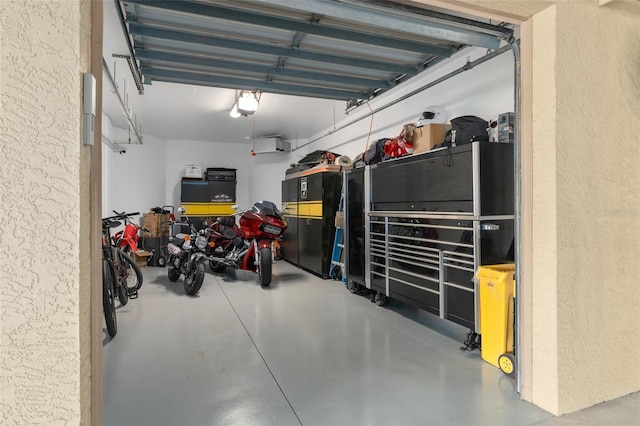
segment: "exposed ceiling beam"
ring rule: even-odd
[[[150,77],[154,80],[159,81],[165,81],[189,84],[194,84],[235,89],[242,88],[245,90],[261,91],[270,93],[285,94],[329,99],[342,100],[366,99],[370,97],[368,93],[346,90],[329,89],[325,88],[281,83],[276,83],[245,78],[217,76],[190,72],[154,68],[143,70],[145,76]]]
[[[139,60],[152,60],[169,63],[176,65],[180,64],[227,70],[232,73],[235,71],[243,71],[267,75],[289,77],[315,81],[361,86],[369,88],[382,88],[387,89],[391,87],[390,83],[384,80],[380,80],[336,74],[325,73],[272,66],[225,60],[209,57],[154,51],[144,49],[136,49],[136,55]]]
[[[390,13],[395,11],[386,8],[383,12],[373,9],[364,2],[357,3],[344,1],[326,0],[252,0],[253,2],[271,6],[277,6],[308,13],[314,13],[331,17],[337,19],[375,26],[384,29],[397,31],[439,40],[447,41],[451,43],[484,47],[490,49],[497,49],[500,44],[500,38],[505,38],[504,31],[498,28],[494,30],[495,34],[482,34],[477,31],[454,27],[443,19],[430,19],[413,14],[400,12]],[[474,21],[468,20],[471,24]]]
[[[287,56],[312,61],[335,64],[357,68],[374,69],[411,75],[416,75],[419,67],[412,65],[403,65],[396,63],[336,55],[308,51],[286,47],[236,40],[208,35],[190,33],[182,31],[165,29],[142,25],[132,22],[128,22],[129,32],[134,35],[212,46],[277,56]]]
[[[448,57],[453,53],[453,49],[412,40],[360,31],[329,26],[321,23],[314,23],[260,13],[237,9],[211,4],[196,3],[189,1],[131,0],[130,2],[152,7],[187,13],[199,16],[204,16],[252,24],[266,27],[270,27],[317,35],[325,37],[364,43],[370,45],[390,48],[432,55]],[[289,5],[294,2],[288,1]]]

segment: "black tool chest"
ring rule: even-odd
[[[409,156],[347,172],[346,217],[347,278],[355,283],[475,330],[478,325],[478,289],[474,275],[479,266],[513,261],[512,247],[514,232],[514,191],[513,144],[475,142],[470,144]]]

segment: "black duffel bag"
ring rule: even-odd
[[[489,140],[487,128],[489,127],[489,123],[483,119],[476,116],[462,116],[450,120],[451,124],[451,131],[455,131],[455,145],[463,145],[475,141],[487,141]]]

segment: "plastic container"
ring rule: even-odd
[[[501,356],[508,354],[512,359],[513,347],[513,341],[515,282],[514,278],[515,263],[483,266],[478,268],[477,275],[480,288],[480,323],[481,345],[481,356],[487,362],[501,369],[507,374],[511,374],[511,371],[505,371],[499,360]]]

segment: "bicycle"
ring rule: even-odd
[[[108,334],[113,338],[117,332],[117,323],[115,307],[115,297],[117,296],[122,306],[128,303],[129,298],[134,299],[138,297],[138,291],[142,284],[142,274],[140,269],[133,259],[120,247],[118,241],[111,236],[111,228],[119,227],[122,223],[118,219],[128,220],[128,216],[139,214],[137,213],[130,214],[123,213],[102,219],[102,255],[103,263],[102,267],[103,283],[103,307]]]
[[[110,337],[114,337],[117,332],[117,321],[115,307],[115,294],[117,291],[117,282],[115,278],[115,274],[113,265],[111,245],[110,240],[110,227],[120,226],[119,222],[108,219],[102,219],[102,276],[103,298],[103,309],[107,330]]]

